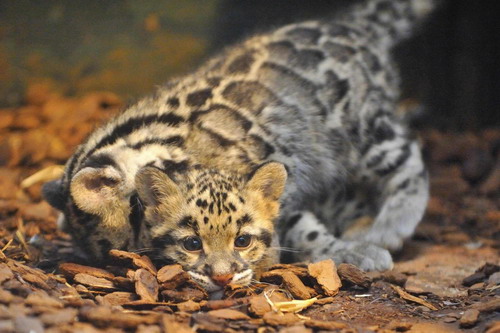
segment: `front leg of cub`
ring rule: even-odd
[[[421,220],[425,210],[429,196],[427,172],[423,164],[418,144],[414,141],[399,143],[401,147],[395,148],[387,144],[387,152],[382,160],[376,165],[370,165],[370,152],[368,153],[363,173],[365,177],[371,179],[378,185],[376,191],[378,198],[378,211],[372,224],[364,228],[347,229],[342,238],[348,240],[362,241],[377,245],[392,251],[398,250],[402,247],[404,239],[410,237]],[[380,149],[376,152],[380,154]]]
[[[283,246],[292,248],[296,251],[293,259],[299,261],[310,261],[314,262],[326,259],[332,259],[337,263],[350,263],[368,271],[377,270],[379,271],[391,269],[393,265],[392,257],[389,251],[376,245],[361,241],[347,240],[339,239],[332,235],[311,211],[301,211],[293,214],[287,219],[286,230],[283,239]]]

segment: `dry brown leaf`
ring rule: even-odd
[[[274,311],[286,313],[296,313],[301,311],[315,303],[315,301],[318,299],[316,297],[306,300],[296,300],[284,302],[273,302],[269,300],[271,307]]]

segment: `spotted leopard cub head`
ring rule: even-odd
[[[227,284],[249,285],[250,280],[277,261],[277,250],[272,248],[274,233],[274,221],[279,215],[279,199],[283,191],[287,176],[284,166],[278,163],[272,162],[263,165],[250,175],[245,177],[214,170],[194,169],[185,174],[172,177],[155,168],[147,167],[141,170],[136,177],[136,186],[139,196],[145,205],[145,219],[144,223],[149,239],[143,242],[154,249],[155,255],[160,259],[181,264],[199,284],[209,292],[219,291]]]

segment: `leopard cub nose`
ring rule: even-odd
[[[234,275],[232,274],[225,274],[223,275],[216,275],[211,277],[212,280],[218,285],[223,287],[230,283]]]

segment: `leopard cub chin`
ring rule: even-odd
[[[284,189],[287,176],[284,165],[272,161],[261,166],[250,175],[239,175],[218,170],[193,167],[189,170],[180,174],[170,175],[159,169],[152,167],[146,167],[140,170],[136,177],[136,186],[138,195],[145,208],[145,216],[139,235],[139,247],[152,250],[154,259],[178,263],[203,287],[210,293],[220,291],[228,284],[247,285],[263,271],[278,261],[278,249],[272,247],[274,235],[274,223],[279,213],[279,199]]]

